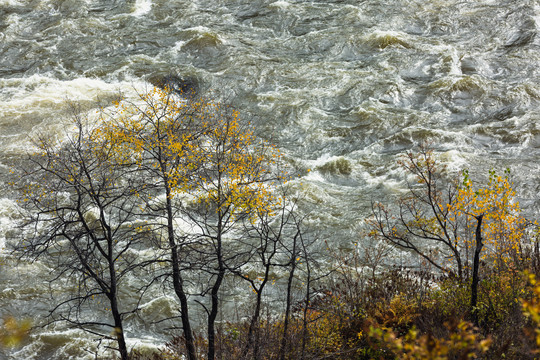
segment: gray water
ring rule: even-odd
[[[211,0],[187,1],[161,0],[116,1],[84,0],[0,0],[0,191],[0,247],[18,238],[11,227],[18,211],[5,183],[10,166],[31,149],[30,138],[42,132],[59,133],[69,121],[65,114],[65,99],[78,101],[94,112],[96,101],[106,101],[121,90],[128,98],[148,86],[149,80],[172,74],[199,79],[201,86],[235,106],[245,118],[250,118],[263,138],[277,145],[301,177],[293,184],[303,199],[302,210],[309,213],[306,224],[323,238],[345,248],[349,242],[361,240],[359,229],[372,201],[403,188],[397,158],[422,141],[431,141],[442,159],[452,169],[469,168],[473,173],[484,175],[489,168],[503,169],[510,165],[523,207],[533,216],[539,208],[540,104],[540,3],[536,0],[419,0],[311,1]],[[2,255],[0,262],[0,316],[10,314],[20,318],[29,317],[40,323],[50,307],[48,285],[41,283],[39,274],[48,272],[44,264],[18,264]],[[85,349],[95,349],[97,344],[83,333],[57,326],[36,330],[30,342],[9,354],[12,359],[39,359],[94,358]],[[162,333],[150,327],[133,327],[127,332],[141,346],[153,347],[163,343]],[[162,296],[147,304],[148,314],[174,308],[174,300]]]

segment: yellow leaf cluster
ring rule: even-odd
[[[0,345],[10,348],[18,346],[23,341],[28,337],[31,327],[31,320],[25,320],[19,321],[14,317],[10,316],[3,319],[3,324],[0,328]]]
[[[369,335],[381,341],[397,358],[405,360],[445,360],[454,358],[467,359],[475,359],[479,354],[487,351],[491,343],[491,339],[481,339],[472,326],[468,322],[461,321],[452,331],[448,338],[438,338],[428,334],[420,336],[417,330],[413,328],[406,335],[401,337],[397,336],[395,332],[390,329],[370,327]]]
[[[272,194],[270,176],[270,167],[279,161],[279,153],[273,147],[265,145],[266,153],[257,149],[261,147],[252,130],[241,125],[238,112],[224,107],[218,103],[204,99],[193,101],[178,98],[166,89],[155,88],[139,97],[143,106],[125,101],[115,103],[115,110],[101,121],[102,125],[94,131],[93,136],[103,149],[95,150],[115,154],[116,160],[119,164],[136,164],[149,166],[160,173],[169,190],[169,196],[185,192],[189,192],[196,196],[199,203],[209,204],[219,212],[225,211],[233,215],[241,213],[255,213],[264,209],[271,211],[272,205],[278,201]]]
[[[469,236],[462,239],[464,246],[470,249],[474,244],[473,236],[476,225],[475,217],[484,214],[482,236],[487,247],[484,259],[490,259],[496,267],[503,268],[514,267],[515,263],[521,260],[522,252],[521,246],[525,233],[526,220],[521,214],[519,203],[515,200],[516,194],[509,176],[509,170],[505,170],[505,176],[497,175],[492,169],[486,186],[475,187],[465,171],[463,185],[459,187],[456,201],[447,205],[453,217],[465,217],[466,232]]]
[[[528,274],[530,283],[533,287],[533,295],[532,299],[528,300],[522,299],[522,306],[524,314],[534,323],[535,327],[535,336],[537,351],[540,349],[540,284],[537,280],[535,274]]]

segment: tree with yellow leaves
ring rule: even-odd
[[[399,199],[396,214],[390,208],[380,203],[373,203],[373,215],[368,221],[372,237],[383,239],[400,248],[418,255],[422,261],[446,274],[453,273],[460,279],[471,276],[471,267],[475,252],[479,253],[482,238],[486,246],[484,259],[491,259],[496,267],[516,267],[520,264],[526,221],[520,214],[520,209],[509,176],[508,169],[502,177],[491,170],[486,186],[475,186],[469,176],[467,171],[463,172],[463,181],[446,176],[446,168],[436,160],[432,150],[422,145],[418,153],[408,152],[400,164],[414,179],[414,183],[409,183],[409,194]]]
[[[248,124],[242,122],[237,111],[217,105],[207,117],[210,131],[205,134],[201,147],[204,163],[196,173],[196,196],[198,205],[184,213],[197,230],[192,238],[201,245],[196,249],[203,265],[202,269],[208,276],[208,289],[202,289],[202,293],[210,295],[209,303],[205,308],[208,314],[207,323],[208,359],[215,359],[215,324],[219,309],[219,292],[227,274],[241,267],[248,259],[245,248],[240,241],[232,241],[243,236],[237,232],[239,225],[246,221],[254,221],[264,213],[272,213],[279,201],[272,192],[275,183],[282,180],[282,176],[276,174],[274,167],[279,156],[275,149],[257,140],[253,131]]]
[[[206,281],[198,284],[200,300],[208,315],[207,321],[208,359],[215,358],[215,324],[219,308],[219,292],[227,273],[239,268],[249,257],[240,242],[229,241],[241,222],[254,221],[265,213],[271,213],[280,200],[271,192],[275,183],[284,179],[274,171],[280,155],[276,150],[257,139],[251,126],[241,120],[236,110],[199,96],[182,96],[168,88],[157,88],[140,95],[137,101],[116,103],[115,111],[104,116],[100,136],[123,150],[118,157],[119,165],[125,161],[134,161],[147,186],[139,195],[144,203],[144,213],[155,221],[148,225],[160,235],[158,245],[170,252],[167,261],[171,266],[170,272],[173,288],[182,306],[180,312],[188,359],[193,360],[197,358],[189,315],[188,293],[184,285],[184,273],[208,274]],[[190,231],[185,231],[178,226],[179,218]],[[210,300],[204,302],[209,294]]]
[[[463,183],[459,188],[457,201],[453,210],[457,216],[467,216],[467,220],[484,214],[483,235],[487,249],[487,254],[482,258],[489,259],[497,270],[514,270],[519,267],[523,260],[523,242],[526,238],[526,228],[529,223],[521,214],[519,203],[515,200],[516,194],[510,179],[510,170],[506,169],[502,176],[490,169],[487,186],[483,187],[475,187],[469,176],[467,170],[463,172]],[[470,238],[464,237],[467,251],[473,245]],[[467,228],[470,229],[470,222],[466,222]]]
[[[115,103],[114,111],[102,114],[99,136],[107,142],[118,146],[122,151],[118,152],[116,160],[119,165],[132,160],[136,164],[138,176],[145,179],[145,186],[134,194],[141,199],[144,216],[147,220],[146,226],[151,229],[156,239],[155,247],[164,249],[168,256],[165,261],[170,262],[170,271],[165,275],[171,278],[174,291],[180,303],[180,314],[188,359],[193,360],[197,358],[189,311],[188,298],[182,269],[194,269],[188,262],[186,252],[187,238],[178,227],[176,220],[181,203],[177,200],[177,195],[195,191],[197,186],[196,173],[203,163],[201,144],[205,141],[202,137],[210,132],[207,116],[212,104],[194,96],[182,97],[171,89],[156,87],[145,93],[140,93],[136,102],[120,101]]]

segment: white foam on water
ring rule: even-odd
[[[175,45],[168,50],[168,52],[174,55],[182,51],[182,47],[185,45],[187,41],[183,41],[182,40],[175,42]]]
[[[538,2],[536,2],[534,6],[534,14],[533,18],[535,23],[536,33],[537,33],[533,40],[533,44],[538,45],[540,44],[540,36],[538,36],[538,34],[540,31],[540,3]]]
[[[5,42],[12,41],[17,38],[24,29],[24,25],[20,15],[16,13],[12,13],[5,17],[5,23],[8,26],[4,28],[0,34],[0,40]],[[0,2],[0,8],[2,5]]]
[[[0,255],[4,253],[5,249],[7,233],[13,229],[15,225],[15,219],[19,213],[19,208],[15,201],[5,198],[0,198]]]
[[[310,182],[320,183],[324,183],[326,182],[323,176],[319,172],[315,171],[311,171],[307,174],[309,175],[304,176],[303,179]]]
[[[16,78],[0,79],[0,87],[12,89],[12,93],[2,96],[2,91],[0,94],[4,99],[0,106],[0,111],[4,111],[7,109],[18,108],[26,111],[36,106],[40,107],[62,102],[68,99],[79,101],[95,100],[100,96],[107,93],[114,93],[126,88],[126,84],[118,83],[109,83],[101,79],[91,78],[79,78],[64,81],[42,75],[37,74],[24,78]]]
[[[144,354],[148,353],[152,353],[156,352],[161,353],[162,346],[163,340],[162,338],[149,337],[144,339],[140,338],[126,338],[126,342],[128,349],[135,349]]]
[[[136,0],[134,5],[133,8],[134,10],[131,15],[138,17],[149,13],[151,10],[153,4],[151,0]]]
[[[56,331],[44,331],[32,336],[27,345],[11,353],[9,358],[14,360],[18,359],[39,360],[44,359],[44,352],[47,352],[49,355],[48,359],[67,359],[92,360],[96,358],[95,353],[98,351],[97,342],[90,339],[89,334],[81,330],[73,329]]]
[[[205,26],[201,25],[197,25],[199,26],[190,27],[185,29],[185,31],[191,31],[203,34],[206,33],[213,33],[213,31],[209,28]]]
[[[469,167],[471,162],[471,155],[457,150],[449,150],[439,155],[439,159],[446,164],[448,168],[451,172],[455,172],[460,171]]]
[[[405,33],[400,31],[390,30],[385,30],[377,29],[372,32],[372,33],[368,35],[368,38],[379,38],[387,36],[391,36],[400,39],[404,39],[408,37],[409,36]]]
[[[270,4],[269,7],[275,7],[283,9],[288,9],[290,6],[291,8],[291,3],[290,3],[286,1],[280,0]]]
[[[0,6],[20,6],[22,5],[21,1],[15,0],[0,0]]]
[[[173,297],[168,295],[164,295],[154,294],[153,298],[148,301],[139,305],[139,314],[144,317],[150,319],[150,321],[159,321],[165,318],[170,317],[174,317],[177,313],[178,303],[177,299]],[[164,340],[156,340],[155,344],[158,344]]]
[[[103,346],[99,347],[98,342],[93,339],[93,335],[78,329],[67,329],[55,331],[54,330],[37,333],[31,337],[30,342],[21,348],[13,351],[8,355],[8,359],[13,360],[23,359],[34,360],[44,360],[44,353],[48,354],[47,360],[62,360],[66,359],[89,360],[99,359],[112,358],[117,355],[116,351],[108,350]],[[145,352],[152,352],[157,351],[162,347],[163,339],[147,336],[143,338],[135,337],[131,337],[127,334],[126,342],[129,349],[136,349]]]
[[[121,82],[111,83],[100,79],[83,77],[70,80],[60,80],[43,75],[36,74],[25,78],[14,78],[0,79],[0,125],[11,130],[0,135],[0,137],[30,135],[35,131],[40,131],[40,126],[52,127],[63,127],[65,122],[65,112],[68,101],[83,104],[88,104],[92,107],[97,107],[97,100],[122,93],[125,97],[134,98],[137,92],[142,92],[146,83],[140,82]],[[8,149],[25,147],[24,139],[18,141],[14,138],[14,143],[5,145],[4,151]]]
[[[399,180],[396,180],[389,177],[388,174],[378,176],[374,176],[370,173],[363,171],[365,172],[360,173],[365,180],[367,185],[375,188],[381,185],[390,190],[395,191],[404,191],[403,181]]]

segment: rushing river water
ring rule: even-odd
[[[29,137],[44,132],[57,132],[66,125],[65,100],[70,98],[88,106],[122,91],[132,97],[135,89],[144,89],[150,80],[171,74],[197,79],[202,87],[233,104],[243,116],[251,118],[261,135],[276,144],[303,177],[298,184],[305,209],[310,209],[308,224],[326,239],[341,245],[358,238],[357,225],[369,209],[370,201],[401,187],[397,157],[422,141],[431,141],[445,162],[454,169],[466,167],[481,175],[489,168],[511,168],[524,206],[531,215],[540,207],[540,113],[537,108],[540,102],[540,3],[536,0],[328,0],[324,1],[210,0],[0,0],[0,215],[0,247],[18,238],[11,225],[17,210],[5,184],[9,167],[30,149]],[[41,263],[15,265],[4,253],[0,259],[0,316],[32,317],[38,324],[51,306],[46,297],[50,288],[38,277],[49,270]],[[94,358],[84,349],[94,349],[98,345],[81,332],[53,327],[36,330],[31,341],[22,348],[9,352],[0,349],[0,358],[41,359]],[[149,346],[164,343],[154,329],[134,326],[128,335]],[[147,313],[169,311],[173,300],[163,297],[145,305]]]

